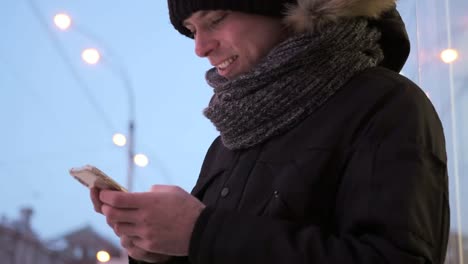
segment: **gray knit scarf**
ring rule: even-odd
[[[209,70],[206,75],[207,83],[214,88],[214,94],[208,106],[204,111],[205,116],[210,119],[220,132],[223,143],[226,147],[233,150],[251,147],[261,143],[274,136],[286,132],[303,120],[325,102],[338,90],[357,73],[380,63],[384,57],[378,43],[381,33],[376,29],[370,28],[367,21],[363,19],[353,19],[325,26],[318,34],[304,34],[294,36],[286,40],[273,49],[261,62],[248,72],[232,80],[228,80],[217,73],[215,68]]]

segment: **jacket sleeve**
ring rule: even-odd
[[[242,263],[246,264],[269,263],[284,263],[307,264],[326,263],[373,264],[384,263],[413,264],[444,263],[449,223],[448,188],[444,138],[440,122],[432,106],[420,90],[411,92],[401,91],[381,103],[381,108],[370,117],[360,141],[348,161],[336,194],[336,206],[333,219],[332,230],[326,230],[316,225],[273,219],[266,216],[247,215],[234,211],[225,211],[211,207],[206,207],[197,221],[190,243],[189,258],[192,264]]]

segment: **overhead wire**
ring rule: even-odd
[[[113,132],[117,131],[111,120],[103,109],[93,95],[89,86],[83,79],[76,69],[68,55],[63,46],[57,37],[50,29],[39,8],[35,5],[34,0],[27,0],[28,3],[36,18],[40,24],[46,32],[54,47],[58,54],[64,62],[72,76],[78,84],[87,99],[98,115],[102,120],[107,129]]]
[[[32,98],[34,98],[35,103],[41,104],[39,108],[42,110],[45,109],[49,112],[48,115],[55,117],[56,113],[50,109],[49,105],[45,103],[43,96],[37,91],[38,90],[33,89],[32,85],[24,79],[21,75],[9,61],[0,56],[0,64],[2,64],[6,66],[6,70],[10,72],[10,73],[16,81],[19,81],[19,86],[29,88],[29,93],[26,93]]]

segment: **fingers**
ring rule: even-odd
[[[177,194],[188,193],[184,190],[178,186],[162,185],[153,185],[150,192],[138,193],[128,193],[119,191],[105,190],[101,190],[99,194],[99,199],[101,203],[104,203],[116,208],[125,209],[137,209],[145,206],[149,204],[157,204],[161,195],[165,197],[169,194]]]
[[[135,236],[142,235],[137,232],[136,223],[139,221],[137,211],[135,210],[129,210],[113,208],[105,204],[102,207],[102,212],[106,218],[107,223],[113,230],[115,234],[119,237],[123,235],[130,236]]]
[[[127,250],[135,246],[132,241],[132,240],[129,236],[123,235],[121,236],[120,237],[121,246]]]
[[[111,227],[114,231],[115,233],[115,228],[114,227],[116,223],[112,222],[112,220],[106,217],[106,223],[107,223],[109,227]]]
[[[100,189],[93,187],[90,190],[90,194],[91,200],[93,204],[94,210],[97,212],[102,214],[102,209],[101,211],[102,203],[99,198],[100,190]]]
[[[152,185],[150,189],[150,192],[167,193],[176,192],[181,190],[182,189],[178,186],[170,185]]]
[[[129,256],[130,256],[135,259],[138,260],[148,263],[156,263],[165,262],[169,260],[171,258],[168,256],[155,253],[150,253],[143,250],[139,250],[139,249],[134,247],[130,250],[127,251]]]
[[[103,204],[101,208],[102,213],[106,216],[106,218],[110,220],[111,223],[134,223],[138,221],[139,221],[138,210],[132,209],[123,209],[115,208],[106,204]]]
[[[131,236],[132,237],[137,237],[141,236],[140,231],[139,233],[137,227],[135,224],[123,223],[117,223],[113,225],[114,232],[118,235],[116,236],[123,237],[123,236],[127,237]]]
[[[144,202],[144,193],[128,193],[119,191],[107,190],[101,190],[99,196],[100,201],[113,207],[123,209],[136,209],[140,207],[143,200]]]
[[[140,249],[136,247],[134,247],[129,250],[127,250],[128,255],[137,260],[143,261],[149,263],[156,263],[165,262],[169,260],[170,256],[155,253],[151,253]]]
[[[164,262],[168,260],[169,260],[170,256],[155,253],[149,252],[140,248],[133,243],[133,239],[131,236],[127,236],[123,235],[125,236],[121,236],[121,244],[127,251],[128,255],[137,260],[152,263]]]
[[[132,238],[132,244],[126,242],[130,252],[138,259],[151,260],[156,257],[150,254],[155,253],[162,253],[177,256],[186,256],[188,253],[189,243],[194,224],[204,206],[198,199],[179,187],[175,186],[161,186],[153,186],[150,192],[140,193],[128,193],[116,191],[102,190],[99,193],[99,200],[102,204],[101,211],[106,217],[107,222],[119,237],[127,236]]]

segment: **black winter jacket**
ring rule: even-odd
[[[320,108],[293,129],[250,149],[233,151],[226,149],[219,138],[214,141],[207,154],[197,183],[192,193],[206,205],[195,226],[190,243],[189,257],[171,259],[170,263],[213,264],[246,264],[273,263],[317,264],[321,263],[372,264],[384,263],[413,264],[443,263],[448,239],[449,219],[447,161],[443,131],[439,118],[424,92],[411,81],[398,74],[407,57],[409,47],[403,23],[397,13],[392,12],[375,22],[383,31],[382,47],[386,56],[382,66],[369,69],[355,76]],[[140,263],[131,259],[129,263]]]
[[[401,264],[444,263],[449,226],[449,216],[446,156],[442,127],[433,107],[423,91],[407,79],[386,69],[377,67],[367,70],[354,78],[321,108],[292,130],[263,144],[247,150],[231,151],[224,147],[219,138],[215,140],[208,152],[198,181],[192,193],[208,206],[200,216],[193,231],[188,258],[177,258],[172,262],[213,264],[304,263],[396,263]]]
[[[443,132],[439,119],[426,95],[411,81],[384,68],[373,68],[359,74],[326,104],[294,129],[259,146],[247,150],[231,151],[225,148],[219,139],[215,140],[208,153],[193,193],[208,206],[202,213],[192,235],[189,258],[192,263],[214,264],[245,263],[399,263],[444,263],[449,226],[449,213],[446,156]]]

